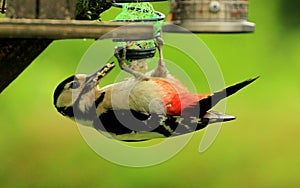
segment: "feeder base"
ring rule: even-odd
[[[170,23],[172,24],[164,24],[163,29],[164,32],[185,33],[188,32],[185,30],[187,30],[194,33],[249,33],[254,32],[255,28],[255,24],[251,22],[244,21],[236,22],[206,22],[186,21],[180,23],[172,22]],[[179,26],[184,28],[185,29],[181,29],[177,27],[172,27],[173,23]]]

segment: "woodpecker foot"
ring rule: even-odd
[[[155,44],[158,50],[159,54],[158,66],[157,67],[151,74],[151,76],[156,77],[163,77],[163,78],[167,77],[168,73],[168,71],[165,65],[165,63],[163,59],[163,54],[162,50],[163,44],[164,43],[162,38],[159,36],[160,37],[156,37],[156,41]]]
[[[162,49],[164,43],[163,39],[159,36],[157,38],[156,36],[155,46],[158,48],[159,52],[163,50]]]
[[[137,71],[133,70],[128,67],[127,62],[128,60],[126,58],[126,48],[118,46],[114,48],[116,49],[115,50],[114,55],[117,59],[119,63],[120,68],[126,72],[127,72],[135,77],[136,79],[141,80],[148,80],[149,78],[143,74]],[[122,49],[122,53],[120,57],[120,52]]]

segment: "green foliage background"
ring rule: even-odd
[[[68,40],[54,41],[0,96],[0,187],[80,187],[84,186],[99,187],[279,187],[300,187],[299,175],[300,167],[299,107],[300,99],[300,46],[299,11],[292,6],[288,6],[284,1],[275,0],[271,1],[250,0],[249,19],[257,24],[255,34],[199,34],[198,36],[205,42],[217,59],[223,72],[226,84],[230,84],[254,76],[261,75],[261,79],[227,100],[227,113],[236,115],[238,120],[224,124],[214,144],[205,152],[200,154],[198,148],[203,132],[196,133],[189,144],[173,158],[159,165],[146,168],[130,168],[113,164],[101,158],[85,143],[78,130],[76,124],[58,114],[52,103],[52,95],[57,84],[65,78],[75,72],[78,63],[88,48],[94,41],[90,40]],[[168,13],[168,2],[155,3],[155,9]],[[102,15],[104,19],[113,18],[118,11],[110,10]],[[177,55],[171,51],[164,50],[166,58]],[[178,65],[187,66],[179,58]],[[194,83],[203,81],[194,76]],[[105,83],[111,82],[108,77]]]

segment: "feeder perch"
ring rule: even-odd
[[[199,33],[243,33],[254,32],[255,24],[247,21],[248,13],[248,0],[186,0],[171,0],[171,5],[170,22],[174,24],[178,25],[192,32]],[[164,31],[171,32],[167,24],[164,28]]]

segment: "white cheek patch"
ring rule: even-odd
[[[66,92],[64,93],[59,96],[57,102],[58,100],[58,102],[57,106],[59,107],[72,106],[73,102],[72,101],[72,93],[70,92]]]
[[[86,101],[87,99],[86,98],[82,98],[79,102],[79,109],[81,112],[85,112],[86,110]]]
[[[79,103],[79,107],[78,105],[80,111],[84,113],[85,112],[90,109],[94,107],[95,99],[95,95],[93,90],[89,92],[80,97]]]

